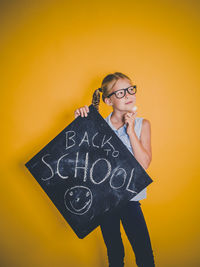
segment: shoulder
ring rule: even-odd
[[[145,128],[150,128],[151,126],[151,125],[149,120],[142,117],[136,117],[136,124],[140,124],[142,126],[140,127],[144,129]]]
[[[112,111],[108,116],[103,119],[108,123],[109,121],[110,115],[111,117]]]
[[[151,124],[149,120],[144,118],[143,118],[142,122],[142,126],[141,135],[150,133],[151,131]]]
[[[149,120],[144,118],[143,118],[142,122],[142,126],[145,127],[150,127],[151,125]]]

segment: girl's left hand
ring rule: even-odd
[[[132,132],[133,133],[135,125],[135,119],[137,115],[137,112],[133,112],[131,113],[129,112],[125,114],[124,117],[124,121],[127,126],[127,133],[129,136]]]

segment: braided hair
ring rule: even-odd
[[[93,94],[92,101],[92,103],[97,110],[98,112],[99,110],[100,96],[100,92],[102,92],[102,90],[103,89],[99,88],[95,90]]]

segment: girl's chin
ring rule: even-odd
[[[121,112],[126,112],[124,113],[129,112],[134,112],[133,107],[134,109],[135,103],[130,103],[132,104],[127,104],[123,107],[117,108],[115,109]]]
[[[125,110],[132,112],[133,112],[133,109],[135,105],[135,103],[130,103],[132,104],[128,104],[125,106]]]

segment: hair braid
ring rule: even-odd
[[[102,92],[102,90],[103,89],[99,88],[95,90],[93,94],[92,101],[92,103],[97,110],[98,112],[99,110],[100,96],[100,92]]]

